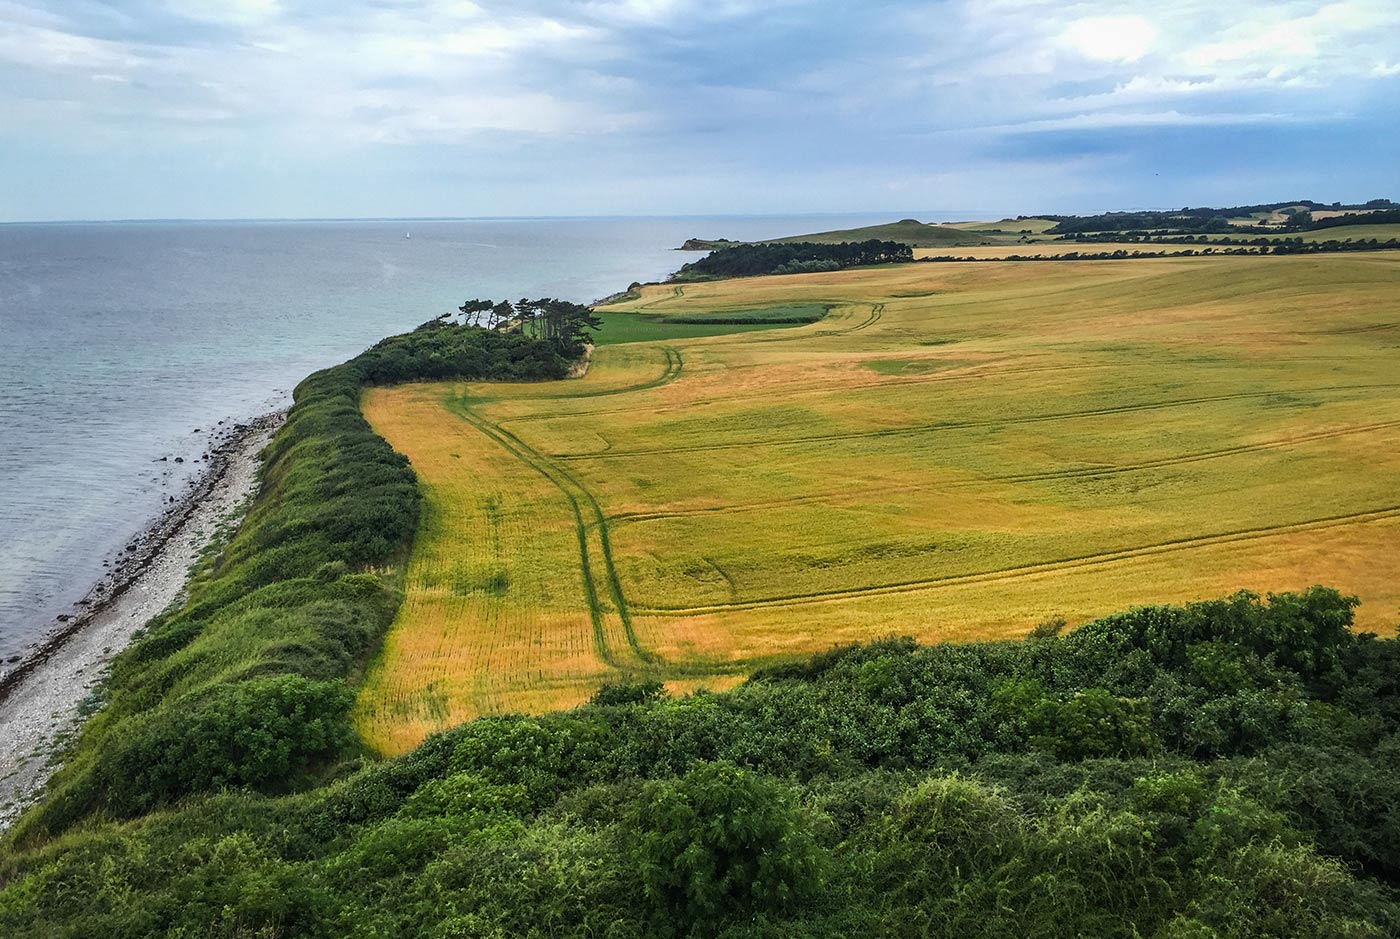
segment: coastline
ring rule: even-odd
[[[135,632],[184,595],[191,569],[221,523],[232,520],[256,491],[262,451],[286,416],[281,410],[233,427],[233,434],[211,451],[208,468],[173,507],[160,515],[129,543],[136,547],[123,558],[113,576],[95,585],[79,604],[82,612],[64,621],[30,654],[0,675],[0,830],[6,829],[41,792],[64,740],[79,725],[83,702],[100,686],[111,658],[129,645]]]

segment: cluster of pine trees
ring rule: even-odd
[[[531,300],[523,298],[515,303],[485,299],[468,300],[458,308],[462,318],[461,325],[497,330],[516,330],[530,338],[548,341],[565,351],[572,351],[588,340],[591,331],[601,327],[601,320],[585,305],[553,298]],[[454,314],[449,313],[421,326],[420,330],[438,328],[451,324]]]

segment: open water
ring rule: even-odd
[[[211,430],[286,405],[296,382],[315,370],[345,360],[384,336],[409,329],[473,297],[553,296],[584,302],[666,275],[694,256],[671,251],[689,236],[749,239],[870,224],[889,218],[803,217],[307,222],[175,222],[0,224],[0,659],[25,652],[103,576],[107,562],[198,473]]]

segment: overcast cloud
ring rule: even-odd
[[[1400,4],[1394,0],[1074,3],[1055,0],[979,0],[933,3],[707,0],[528,0],[433,3],[420,0],[0,0],[0,219],[162,217],[622,214],[865,211],[980,213],[1088,210],[1298,198],[1350,200],[1400,195]]]

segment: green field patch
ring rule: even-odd
[[[805,325],[819,321],[826,315],[828,307],[818,304],[796,304],[748,310],[731,310],[663,316],[620,312],[595,312],[603,325],[593,333],[595,345],[695,338]]]
[[[914,375],[927,374],[946,368],[955,363],[944,360],[894,358],[870,360],[861,363],[865,368],[886,375]]]
[[[656,317],[665,323],[678,324],[733,325],[768,324],[788,324],[795,325],[813,323],[822,320],[829,310],[828,306],[820,304],[793,304],[753,309],[725,310],[691,314],[678,314]]]

